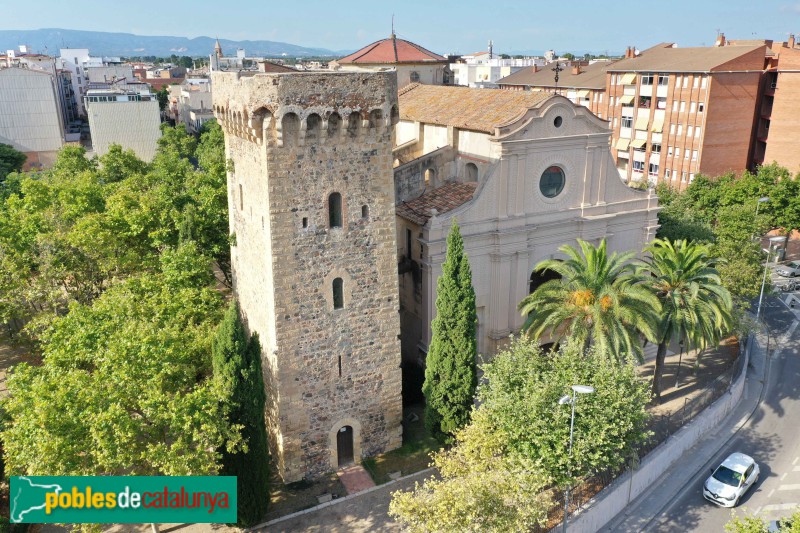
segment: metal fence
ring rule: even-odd
[[[733,383],[744,370],[744,350],[740,349],[738,355],[728,368],[698,394],[691,399],[687,398],[679,409],[667,414],[651,415],[648,425],[651,436],[636,449],[634,455],[622,467],[588,476],[570,490],[569,515],[571,516],[579,509],[630,467],[637,465],[645,456],[728,391]],[[546,526],[534,529],[536,533],[548,532],[562,520],[564,493],[558,490],[555,494],[555,501],[559,503],[553,505],[548,514],[549,520]]]

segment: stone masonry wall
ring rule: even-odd
[[[355,461],[401,446],[402,410],[394,194],[392,171],[392,126],[398,118],[395,73],[258,74],[250,77],[231,72],[214,72],[214,110],[225,131],[227,156],[234,167],[228,176],[232,231],[237,237],[232,253],[235,291],[250,332],[258,332],[262,342],[272,452],[285,483],[316,475],[337,468],[336,432],[345,425],[353,428]],[[329,196],[338,192],[342,199],[342,227],[329,227]],[[334,310],[333,283],[337,277],[343,280],[344,308]]]

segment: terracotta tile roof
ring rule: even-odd
[[[549,93],[537,92],[509,91],[494,89],[478,89],[462,87],[410,84],[399,91],[400,119],[450,126],[493,134],[497,126],[511,121],[550,97]]]
[[[297,72],[297,69],[289,66],[265,60],[266,61],[260,61],[258,68],[259,72],[276,73]]]
[[[399,39],[393,36],[373,43],[353,53],[338,60],[338,64],[386,64],[432,62],[447,62],[445,58],[409,41]]]
[[[694,47],[682,48],[662,47],[656,46],[643,51],[639,56],[618,61],[607,70],[613,72],[708,72],[736,59],[759,49],[763,49],[762,57],[753,59],[753,65],[740,64],[734,70],[743,70],[762,69],[766,50],[765,45],[753,46]]]
[[[581,66],[580,74],[573,74],[571,66],[567,66],[559,74],[558,88],[606,89],[606,73],[614,62],[599,62],[586,66]],[[534,72],[534,67],[527,67],[497,81],[497,85],[523,85],[533,87],[555,87],[553,65],[550,64],[540,68],[539,72]]]
[[[410,221],[423,226],[431,216],[431,209],[436,209],[439,215],[452,210],[471,200],[477,187],[477,183],[448,182],[443,185],[424,194],[410,201],[401,203],[396,206],[396,214]]]

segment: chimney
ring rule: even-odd
[[[572,66],[572,73],[573,75],[577,75],[581,73],[581,67],[580,63],[579,63]]]
[[[492,59],[493,57],[493,44],[492,40],[489,40],[488,43],[488,47],[489,59]]]
[[[726,45],[726,39],[724,33],[720,33],[717,38],[714,46],[717,47],[722,47]]]
[[[535,73],[539,71],[540,70],[538,66],[539,65],[534,64],[533,67],[533,72]]]
[[[787,44],[788,48],[795,48],[795,38],[794,34],[789,34],[788,38],[788,42]]]

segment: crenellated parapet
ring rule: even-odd
[[[399,118],[395,77],[390,73],[296,73],[247,75],[235,72],[214,72],[212,76],[213,84],[213,110],[225,133],[262,145],[274,147],[304,147],[311,144],[343,143],[390,136]]]

